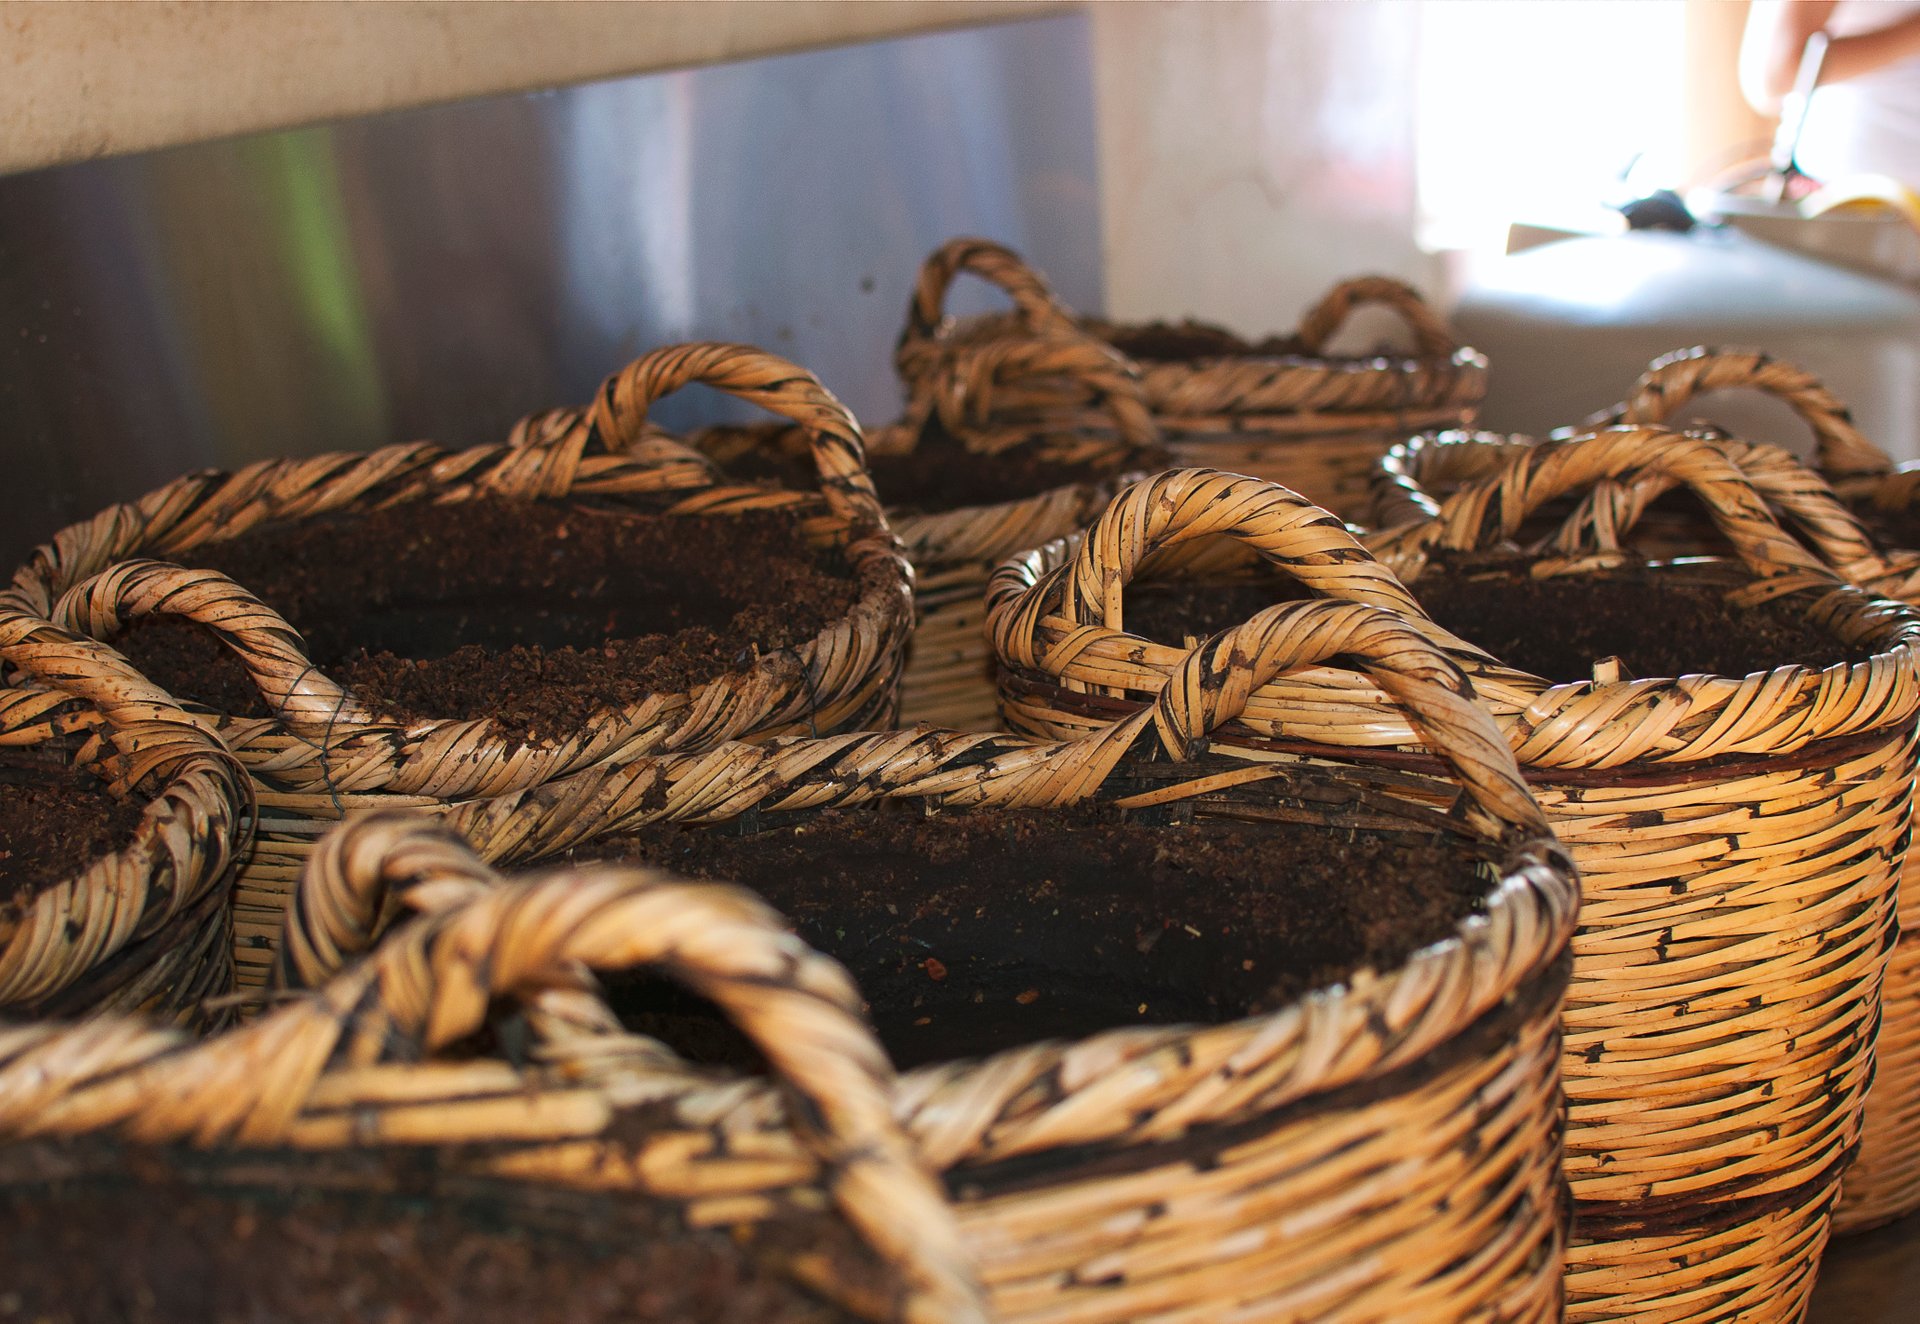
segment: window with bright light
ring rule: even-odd
[[[1627,196],[1626,172],[1635,190],[1674,185],[1683,159],[1684,3],[1680,0],[1423,0],[1418,71],[1417,169],[1421,243],[1430,250],[1499,248],[1513,220],[1560,224]]]

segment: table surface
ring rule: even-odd
[[[1806,1324],[1904,1324],[1920,1318],[1920,1215],[1911,1216],[1870,1233],[1835,1240],[1828,1249]]]

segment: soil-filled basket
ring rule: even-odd
[[[942,1173],[996,1316],[1005,1321],[1559,1319],[1561,1220],[1557,1019],[1576,889],[1492,725],[1458,669],[1396,615],[1353,604],[1290,603],[1213,642],[1153,707],[1076,743],[929,730],[788,740],[644,760],[447,812],[446,820],[492,861],[657,859],[682,872],[734,871],[849,966],[903,1075],[895,1109],[926,1160]],[[1432,778],[1376,778],[1310,765],[1256,769],[1199,756],[1205,735],[1271,674],[1336,663],[1361,667],[1403,703],[1438,756]],[[292,912],[281,966],[294,984],[321,979],[368,945],[387,916],[444,899],[434,868],[359,856],[343,831],[316,852]],[[670,1045],[725,1054],[684,1005],[633,1001],[615,985],[611,1002]],[[1460,890],[1420,921],[1388,901],[1410,895],[1378,862],[1405,851]],[[1245,852],[1286,848],[1336,863],[1318,894]],[[1342,945],[1309,957],[1299,935],[1317,922]]]
[[[868,433],[867,458],[889,521],[914,568],[915,623],[900,684],[900,721],[982,732],[999,726],[991,657],[984,635],[984,590],[993,569],[1009,555],[1083,526],[1123,483],[1169,464],[1134,372],[1113,350],[1080,335],[994,342],[967,351],[970,370],[943,391],[926,393],[900,422]],[[686,444],[715,460],[729,476],[794,484],[811,468],[800,429],[770,424],[707,428],[686,437]],[[1084,387],[1090,410],[1069,415],[1002,405],[1003,398],[1034,378],[1074,381]],[[588,424],[581,411],[556,411],[527,421],[515,432],[518,439],[551,439]]]
[[[10,1312],[31,1319],[409,1320],[444,1324],[496,1321],[914,1321],[918,1324],[985,1324],[982,1294],[944,1196],[892,1116],[895,1082],[845,971],[793,937],[748,893],[636,869],[585,869],[505,883],[418,817],[376,813],[343,831],[352,849],[431,869],[440,905],[390,932],[377,951],[243,1027],[198,1042],[149,1020],[107,1016],[80,1023],[0,1024],[0,1260]],[[746,1083],[688,1069],[596,1014],[589,973],[642,969],[692,991],[758,1045],[769,1075]]]
[[[5,839],[0,889],[0,1016],[70,1017],[110,1011],[140,1011],[195,1027],[219,1023],[222,1014],[203,1000],[231,991],[233,971],[229,902],[234,869],[249,849],[253,826],[247,779],[233,757],[154,688],[130,672],[115,675],[114,659],[98,645],[18,613],[0,613],[0,660],[33,659],[29,680],[0,690],[0,777]]]
[[[1486,359],[1461,347],[1440,317],[1406,284],[1384,277],[1364,277],[1339,283],[1310,310],[1294,333],[1252,343],[1223,328],[1197,323],[1132,325],[1075,317],[1059,305],[1045,281],[1010,250],[987,240],[953,239],[929,257],[920,272],[895,360],[910,395],[944,388],[967,372],[966,347],[997,339],[1023,339],[1077,328],[1106,342],[1139,364],[1146,397],[1168,446],[1183,462],[1242,472],[1284,483],[1349,518],[1365,518],[1371,466],[1388,444],[1419,431],[1469,423],[1486,390]],[[1325,347],[1355,309],[1372,303],[1392,309],[1410,327],[1416,347],[1411,355],[1340,356]],[[1014,310],[957,323],[943,314],[948,288],[961,272],[971,272],[1007,291]],[[1050,391],[1036,385],[1020,403],[1067,408],[1085,404],[1080,392],[1064,381]]]
[[[1577,1213],[1567,1266],[1572,1319],[1796,1320],[1810,1290],[1839,1179],[1858,1137],[1911,808],[1915,716],[1920,707],[1912,612],[1840,584],[1776,523],[1727,457],[1707,441],[1626,429],[1585,443],[1523,451],[1518,468],[1451,497],[1438,520],[1381,537],[1416,593],[1435,564],[1505,540],[1547,502],[1657,464],[1685,479],[1743,558],[1692,567],[1703,598],[1762,603],[1854,659],[1821,667],[1782,665],[1757,674],[1630,678],[1604,659],[1595,678],[1556,684],[1455,647],[1582,876],[1583,906],[1567,1020],[1568,1164]],[[1158,640],[1128,632],[1129,602],[1147,611],[1169,596],[1189,615],[1307,593],[1371,601],[1404,598],[1401,585],[1331,518],[1284,490],[1231,475],[1186,470],[1130,488],[1079,540],[1019,557],[997,572],[988,607],[1010,726],[1049,734],[1088,729],[1151,703],[1196,650],[1180,637],[1217,627],[1157,623]],[[1410,730],[1381,692],[1332,673],[1302,673],[1252,691],[1241,719],[1214,734],[1213,749],[1258,761],[1335,756],[1384,771],[1425,766],[1405,745]],[[1662,575],[1617,553],[1493,563],[1518,580],[1630,575],[1630,591],[1652,602]],[[1257,553],[1255,581],[1183,578],[1189,551],[1224,536]]]
[[[190,476],[66,530],[33,555],[5,599],[124,650],[222,738],[252,773],[261,810],[259,844],[241,879],[234,925],[241,982],[259,982],[299,863],[323,828],[354,808],[424,806],[521,788],[604,761],[784,733],[868,728],[890,717],[910,615],[909,570],[871,490],[856,422],[807,372],[740,345],[690,345],[653,352],[608,379],[589,411],[593,428],[550,444],[449,451],[422,444]],[[595,445],[594,434],[639,434],[651,402],[689,383],[705,383],[789,417],[807,429],[821,489],[813,493],[720,485],[699,457],[666,441],[629,451]],[[278,609],[217,571],[182,566],[267,539],[284,571],[274,593],[302,596],[298,630]],[[154,630],[166,630],[168,675],[146,659]],[[803,618],[794,598],[821,582],[833,589]],[[230,673],[223,689],[187,694]]]
[[[1843,577],[1876,592],[1911,603],[1920,602],[1920,527],[1913,518],[1920,510],[1920,471],[1896,466],[1856,428],[1845,405],[1809,372],[1761,353],[1695,348],[1657,360],[1623,405],[1603,418],[1650,425],[1673,417],[1696,396],[1716,391],[1753,390],[1779,398],[1806,422],[1814,438],[1814,461],[1873,535],[1891,546],[1880,547],[1840,511],[1827,485],[1784,462],[1778,451],[1746,449],[1735,457],[1769,501],[1795,522],[1805,537]],[[1920,870],[1910,855],[1901,904],[1902,936],[1889,966],[1874,1085],[1860,1155],[1849,1172],[1834,1223],[1837,1232],[1865,1229],[1920,1208]]]

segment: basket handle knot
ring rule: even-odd
[[[927,376],[953,331],[955,323],[945,312],[945,300],[955,279],[965,271],[999,288],[1012,299],[1015,317],[1027,334],[1077,334],[1074,316],[1061,304],[1043,276],[1024,261],[1013,249],[994,241],[975,237],[958,237],[945,242],[924,260],[910,298],[905,323],[896,347],[895,363],[901,379],[911,387]]]
[[[355,697],[316,668],[297,629],[257,597],[219,572],[148,559],[120,561],[69,589],[53,604],[52,623],[95,640],[113,635],[137,618],[161,615],[183,616],[212,631],[240,662],[268,706],[289,729],[306,737],[327,742],[346,730],[359,734],[371,728],[389,729],[387,725]],[[115,652],[112,684],[123,684],[120,673],[139,674]],[[155,693],[162,693],[142,678],[141,684]]]
[[[1038,644],[1041,618],[1056,614],[1070,625],[1125,630],[1125,589],[1144,569],[1172,570],[1202,561],[1208,541],[1229,538],[1320,596],[1364,603],[1426,621],[1426,614],[1404,584],[1336,517],[1286,487],[1259,479],[1207,469],[1181,469],[1140,480],[1119,493],[1078,540],[1070,557],[1050,572],[1038,573],[1038,556],[1017,557],[1002,565],[991,580],[987,600],[988,631],[998,656],[1014,665],[1048,671],[1066,663],[1066,656],[1042,657]],[[1465,654],[1484,658],[1484,653],[1429,624],[1436,637]]]
[[[1023,338],[1001,338],[955,348],[947,371],[924,378],[908,407],[908,420],[915,435],[931,419],[975,449],[995,451],[1049,427],[1062,430],[1084,425],[1074,414],[1079,408],[1105,418],[1122,444],[1137,451],[1160,445],[1161,433],[1146,399],[1138,367],[1108,345],[1076,331]],[[1030,416],[1044,422],[1002,429],[1002,440],[992,438],[996,425]]]
[[[1649,427],[1621,427],[1553,443],[1515,449],[1499,472],[1467,484],[1445,498],[1433,520],[1383,531],[1366,541],[1379,558],[1407,575],[1417,575],[1434,550],[1482,551],[1512,539],[1533,514],[1560,497],[1585,494],[1608,484],[1618,490],[1658,481],[1692,492],[1744,564],[1758,577],[1804,572],[1829,581],[1836,578],[1831,568],[1781,526],[1759,491],[1719,442]],[[1567,556],[1595,552],[1615,554],[1621,529],[1617,521],[1645,509],[1645,499],[1633,493],[1625,498],[1581,505],[1551,539],[1554,550]]]

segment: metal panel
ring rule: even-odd
[[[412,111],[0,178],[0,445],[11,479],[0,488],[0,555],[14,557],[59,526],[190,469],[424,437],[461,445],[495,440],[524,411],[587,399],[602,376],[648,347],[685,339],[723,338],[762,344],[811,368],[868,422],[886,421],[899,407],[889,358],[919,259],[956,232],[995,235],[1031,254],[1075,306],[1099,308],[1098,195],[1087,19],[1068,15]],[[743,414],[712,398],[671,401],[662,419],[678,425]]]

